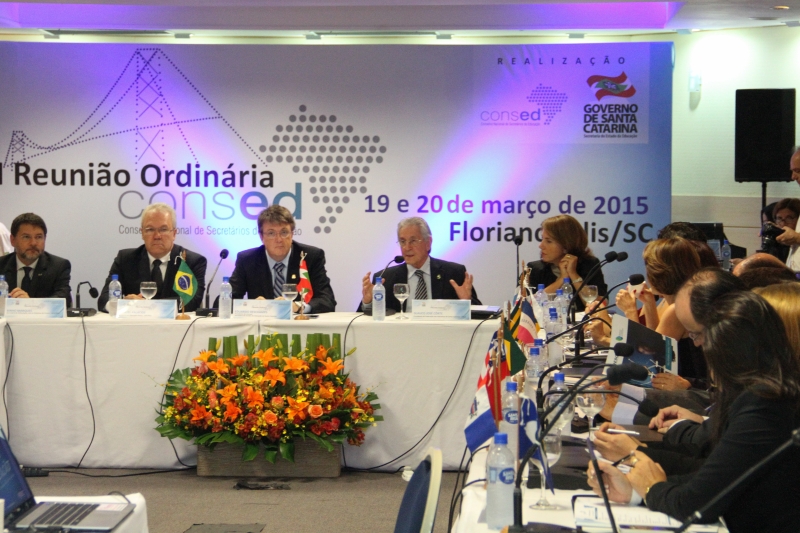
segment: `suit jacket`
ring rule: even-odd
[[[577,273],[583,278],[586,285],[596,285],[598,289],[598,301],[607,296],[607,285],[604,280],[602,269],[598,270],[590,279],[586,279],[587,273],[600,262],[596,257],[590,256],[586,256],[579,259],[576,266]],[[529,277],[529,284],[534,292],[539,284],[544,284],[546,288],[558,279],[553,273],[550,264],[540,260],[528,263],[531,270]],[[585,311],[585,306],[582,299],[578,298],[575,304],[577,311]],[[578,288],[573,282],[573,291]]]
[[[742,474],[789,439],[792,431],[800,422],[800,415],[791,402],[771,400],[758,396],[750,391],[744,391],[731,405],[727,424],[718,443],[703,464],[695,473],[682,476],[670,476],[667,481],[654,484],[647,495],[646,504],[650,509],[662,512],[682,520],[704,505]],[[796,532],[800,523],[800,482],[800,448],[795,446],[789,448],[757,474],[748,479],[706,514],[703,521],[713,521],[720,515],[724,516],[729,532],[736,533],[762,531],[771,533]]]
[[[33,298],[65,298],[69,307],[72,301],[70,283],[71,265],[68,260],[43,252],[40,256],[37,264],[31,275],[31,289],[28,295]],[[17,288],[17,274],[16,253],[13,252],[0,257],[0,273],[4,274],[10,291]]]
[[[312,313],[323,313],[335,311],[336,301],[325,267],[325,255],[322,249],[293,241],[288,269],[285,275],[286,283],[299,283],[299,276],[300,256],[303,251],[307,254],[305,258],[313,291],[313,295],[309,303]],[[238,254],[233,273],[230,278],[234,299],[242,299],[246,294],[249,299],[254,299],[260,296],[270,300],[275,298],[272,273],[267,260],[265,245],[261,246],[243,251]]]
[[[137,248],[120,250],[112,265],[97,302],[98,310],[104,311],[108,300],[108,288],[113,274],[117,274],[122,287],[122,295],[139,294],[141,281],[151,281],[151,271],[149,258],[145,246],[141,245]],[[161,290],[153,299],[172,299],[178,301],[179,297],[173,290],[174,282],[178,267],[175,260],[185,249],[187,264],[194,274],[197,285],[197,292],[195,296],[186,306],[186,311],[193,311],[201,306],[205,289],[205,275],[207,264],[206,258],[178,245],[174,245],[171,252],[169,264],[168,263]]]
[[[449,281],[453,280],[459,285],[463,284],[465,277],[466,269],[464,265],[437,259],[430,257],[431,289],[432,299],[460,299]],[[408,283],[408,269],[406,263],[386,269],[381,276],[384,280],[384,285],[386,289],[386,308],[400,312],[400,303],[393,293],[393,286],[397,283]],[[472,305],[482,305],[473,286],[471,300]],[[363,306],[359,305],[358,311],[361,312]]]

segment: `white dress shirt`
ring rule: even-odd
[[[21,288],[22,282],[24,278],[25,274],[24,267],[28,266],[32,269],[30,276],[31,282],[33,279],[33,273],[38,263],[38,257],[31,265],[26,265],[20,261],[19,257],[16,258],[17,270],[17,288]]]

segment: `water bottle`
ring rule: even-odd
[[[548,299],[547,295],[545,291],[545,284],[538,284],[538,288],[536,293],[534,294],[534,298],[539,305],[541,309],[544,309]]]
[[[539,378],[546,367],[546,363],[541,356],[541,345],[535,345],[529,348],[528,355],[525,366],[525,382],[524,389],[525,395],[529,398],[535,398]],[[536,339],[537,343],[542,343],[541,339]]]
[[[374,321],[382,321],[385,319],[386,309],[386,291],[381,279],[379,277],[376,283],[373,287],[372,296],[373,299],[372,304],[372,315]]]
[[[545,400],[545,409],[549,410],[558,404],[563,404],[562,399],[568,395],[568,390],[564,382],[564,373],[558,372],[553,375],[554,385],[550,388],[549,393]],[[563,429],[570,426],[574,413],[574,405],[571,401],[569,405],[555,422],[552,418],[556,413],[560,409],[561,405],[557,409],[553,411],[548,419],[548,424],[554,425],[553,429]]]
[[[723,245],[721,249],[722,265],[722,269],[726,271],[731,271],[731,248],[727,239],[723,240]]]
[[[571,279],[569,277],[565,277],[563,286],[561,288],[565,297],[567,298],[567,301],[571,301],[573,297],[573,288],[571,283]]]
[[[556,297],[554,301],[555,307],[557,310],[558,316],[558,320],[561,324],[566,325],[568,320],[568,315],[569,299],[565,295],[562,289],[557,289],[556,293]]]
[[[557,311],[555,307],[550,307],[550,319],[546,327],[546,334],[548,340],[557,335],[565,330],[565,326],[562,324],[557,315]],[[564,361],[563,347],[559,340],[548,343],[548,362],[549,366],[553,366],[559,364]]]
[[[220,287],[219,305],[218,312],[218,317],[222,319],[230,319],[232,311],[232,287],[229,281],[230,277],[223,277],[223,281]]]
[[[507,434],[498,432],[494,437],[494,443],[490,448],[486,463],[487,494],[486,507],[486,520],[489,530],[499,530],[513,523],[513,509],[514,473],[515,458],[512,453],[507,447]]]
[[[517,382],[510,380],[506,384],[506,391],[503,395],[502,400],[502,419],[499,425],[499,431],[507,434],[507,445],[516,459],[518,455],[519,415],[519,396],[517,392]]]
[[[6,312],[6,305],[9,291],[8,284],[5,280],[5,276],[0,274],[0,317],[4,317]]]
[[[112,280],[109,285],[108,294],[108,301],[105,309],[108,311],[109,315],[115,317],[117,312],[117,307],[118,301],[122,296],[122,290],[121,283],[119,282],[117,273],[112,275]]]

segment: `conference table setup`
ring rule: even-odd
[[[497,320],[437,321],[395,320],[393,316],[380,323],[361,313],[329,313],[303,321],[254,318],[191,317],[189,321],[149,319],[116,319],[100,313],[93,317],[60,319],[19,317],[0,319],[3,335],[3,376],[9,440],[22,464],[40,467],[65,467],[171,469],[196,464],[196,447],[181,439],[166,440],[154,429],[166,381],[174,370],[193,366],[200,351],[208,348],[208,339],[237,336],[240,350],[247,336],[275,333],[298,334],[341,334],[344,353],[357,348],[345,361],[344,372],[364,390],[372,390],[378,395],[383,421],[368,429],[365,441],[360,447],[344,445],[342,466],[390,471],[418,463],[428,446],[442,449],[444,469],[457,469],[466,445],[463,429],[492,334],[497,328]]]

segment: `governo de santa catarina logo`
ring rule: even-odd
[[[636,92],[635,86],[631,85],[623,84],[627,80],[627,76],[623,71],[619,76],[611,77],[603,75],[593,75],[588,78],[587,84],[595,89],[598,89],[595,95],[598,101],[607,96],[613,96],[627,98],[633,96]]]

